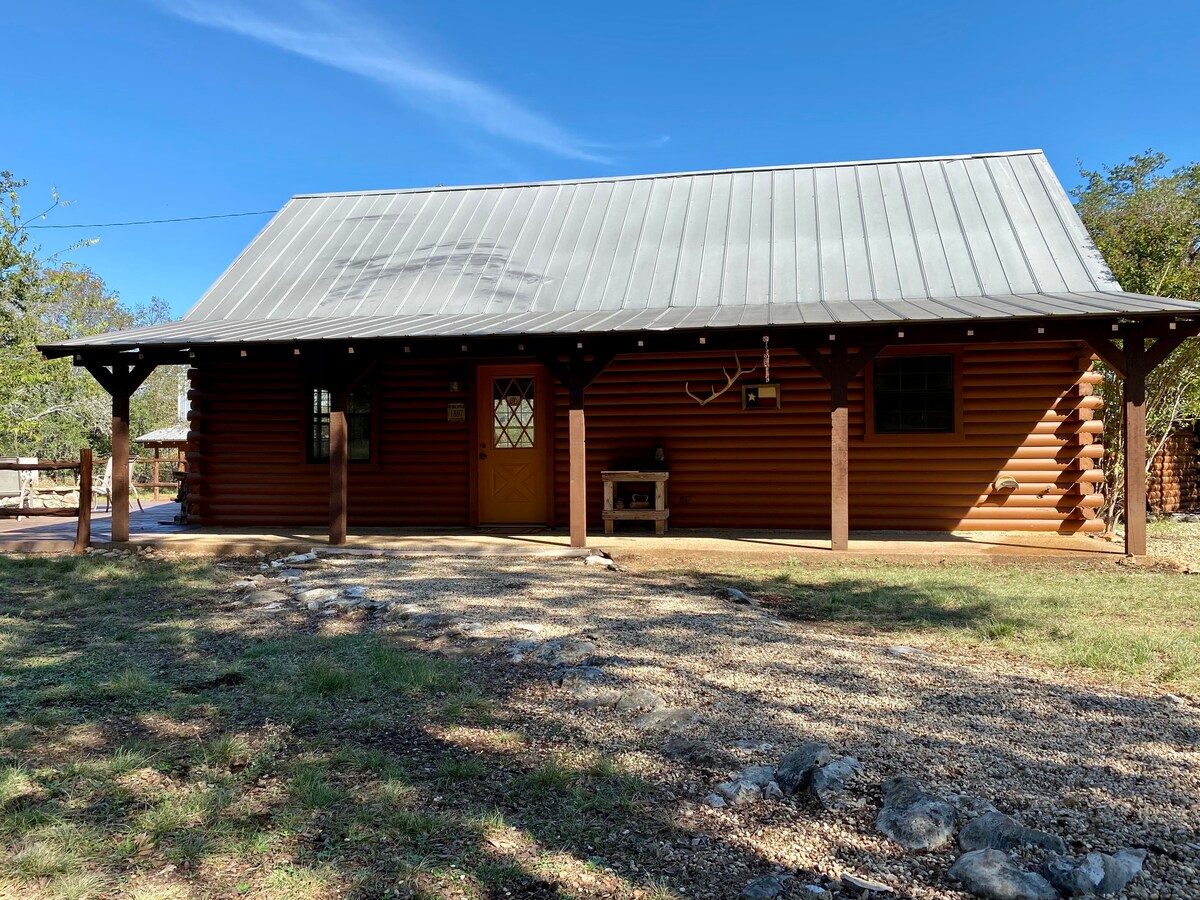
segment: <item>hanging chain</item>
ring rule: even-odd
[[[763,338],[764,349],[763,360],[765,383],[770,383],[770,359],[769,336],[764,335]]]

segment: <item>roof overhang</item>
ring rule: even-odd
[[[876,331],[889,326],[939,326],[939,334],[972,325],[1028,322],[1074,323],[1082,328],[1090,321],[1153,318],[1200,319],[1200,304],[1125,292],[1067,292],[917,300],[686,307],[483,315],[426,315],[244,320],[188,320],[39,345],[46,357],[113,355],[154,350],[179,352],[210,348],[400,340],[457,340],[495,338],[591,338],[717,331],[782,330],[814,333],[832,328]]]

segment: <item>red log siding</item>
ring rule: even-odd
[[[850,526],[859,529],[1009,529],[1097,531],[1100,422],[1094,415],[1100,406],[1085,351],[1075,344],[1021,346],[972,346],[961,351],[963,435],[881,440],[864,437],[864,378],[857,378],[850,388]],[[672,474],[670,485],[671,524],[676,527],[827,528],[829,521],[829,414],[826,384],[793,351],[772,351],[772,382],[783,386],[783,409],[742,411],[739,386],[702,408],[682,392],[685,380],[700,394],[732,363],[732,353],[627,356],[616,359],[587,391],[588,517],[594,529],[600,524],[601,470],[648,455],[659,442],[665,445]],[[328,469],[305,461],[305,397],[299,364],[242,362],[192,370],[193,429],[189,443],[189,506],[192,522],[213,525],[327,525]],[[470,426],[446,422],[446,404],[463,401],[474,416],[471,397],[447,390],[454,363],[398,360],[379,365],[375,374],[376,445],[373,462],[349,467],[350,526],[462,526],[471,523]],[[559,387],[554,405],[553,472],[555,523],[564,527],[568,518],[567,397]],[[1002,472],[1021,482],[1017,489],[998,493],[991,485]],[[743,353],[744,365],[762,364],[758,354]],[[742,382],[760,382],[761,368]]]
[[[1169,437],[1151,464],[1149,476],[1148,502],[1150,509],[1157,513],[1168,513],[1200,509],[1200,438],[1194,425],[1176,432]]]
[[[858,529],[1101,531],[1095,512],[1102,500],[1098,494],[1101,421],[1092,417],[1101,404],[1091,389],[1098,379],[1079,344],[975,347],[964,348],[961,355],[963,437],[864,438],[864,377],[857,378],[850,386],[850,524]],[[722,385],[721,366],[733,367],[732,352],[620,357],[587,391],[588,512],[593,525],[598,524],[602,499],[599,471],[648,455],[659,442],[665,446],[670,467],[669,498],[673,527],[829,528],[830,480],[828,387],[794,351],[772,351],[771,380],[783,386],[781,410],[742,410],[740,385],[703,408],[683,393],[685,380],[702,397],[711,383]],[[567,512],[566,416],[557,415],[556,519],[565,523]],[[742,383],[758,383],[763,376],[760,354],[741,353],[742,364],[761,366]],[[991,485],[1002,472],[1021,482],[1017,489],[997,493]],[[565,392],[560,389],[558,409],[566,409]]]
[[[192,429],[189,439],[189,519],[206,524],[328,525],[328,464],[306,462],[306,396],[299,364],[242,362],[238,364],[191,370]],[[397,361],[379,365],[372,375],[376,431],[372,462],[349,465],[349,526],[389,525],[431,527],[465,525],[469,518],[469,445],[467,424],[447,422],[447,403],[468,401],[465,393],[450,394],[447,363]]]

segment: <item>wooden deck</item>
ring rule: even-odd
[[[852,532],[848,553],[848,557],[988,557],[1052,556],[1075,557],[1121,554],[1123,545],[1080,536],[1022,532],[970,532],[946,533],[885,531]],[[569,534],[563,529],[519,528],[429,529],[371,528],[353,529],[340,552],[380,551],[400,555],[578,555],[581,551],[571,551]],[[274,529],[261,527],[205,528],[178,525],[169,521],[179,507],[167,500],[130,513],[131,538],[126,547],[151,547],[176,553],[204,555],[244,555],[259,550],[271,554],[328,545],[328,535],[312,529]],[[683,529],[662,536],[653,534],[591,535],[590,546],[611,552],[615,556],[661,553],[669,556],[756,555],[832,555],[828,532],[811,531]],[[69,552],[76,532],[74,519],[30,518],[22,521],[0,520],[0,552]],[[93,521],[93,545],[111,547],[111,516],[96,512]]]

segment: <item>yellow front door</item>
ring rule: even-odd
[[[483,366],[478,369],[477,382],[479,437],[479,516],[481,524],[546,523],[546,451],[547,447],[545,380],[541,366],[520,365],[516,366]]]

